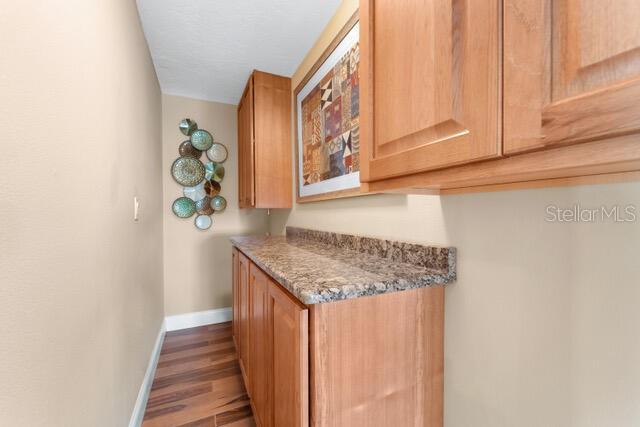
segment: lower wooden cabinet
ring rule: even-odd
[[[271,332],[273,380],[272,394],[273,398],[273,426],[307,426],[309,418],[308,403],[309,386],[308,381],[309,376],[308,311],[295,301],[284,291],[275,282],[269,288],[269,305]]]
[[[233,319],[238,319],[239,325],[233,329],[238,334],[236,339],[241,366],[257,424],[262,427],[303,427],[309,424],[308,373],[309,360],[308,355],[308,310],[284,290],[259,268],[250,262],[246,256],[234,249],[234,273],[237,267],[238,274],[234,274]]]
[[[239,311],[234,309],[239,306],[239,280],[237,279],[238,273],[239,256],[239,252],[236,248],[232,248],[232,283],[233,303],[234,311],[233,309],[232,326],[232,331],[234,343],[239,348]]]
[[[310,401],[311,425],[315,427],[347,427],[356,426],[379,427],[443,427],[444,355],[444,286],[435,286],[319,304],[310,305],[310,370],[311,386]]]
[[[269,289],[271,284],[267,276],[251,263],[249,277],[249,344],[250,352],[248,356],[250,369],[247,374],[250,382],[250,394],[254,407],[254,417],[261,426],[271,426],[272,402],[270,390],[273,382],[271,365],[273,353],[272,333],[273,329],[270,324],[269,301]]]
[[[238,273],[236,277],[238,282],[237,287],[239,294],[237,300],[238,306],[233,309],[238,312],[239,323],[238,328],[239,340],[237,349],[238,351],[242,373],[248,390],[251,385],[250,380],[252,379],[248,376],[250,361],[248,357],[250,353],[249,328],[249,268],[250,262],[246,256],[239,252],[238,255]]]
[[[434,427],[443,426],[444,320],[444,287],[438,286],[305,306],[240,252],[234,253],[234,293],[234,318],[240,323],[235,331],[241,366],[257,425],[261,427],[352,427],[425,426]]]

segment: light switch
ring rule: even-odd
[[[134,221],[138,221],[139,217],[139,210],[140,204],[138,199],[137,196],[134,196]]]

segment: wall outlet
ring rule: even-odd
[[[134,221],[138,221],[139,219],[139,211],[140,205],[139,200],[136,195],[135,197],[134,195]]]

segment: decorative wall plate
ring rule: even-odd
[[[213,220],[212,219],[209,215],[197,215],[194,222],[196,227],[197,228],[201,230],[206,230],[210,228],[212,224]]]
[[[198,159],[202,156],[202,151],[197,149],[196,148],[192,146],[191,142],[188,140],[183,142],[182,142],[179,147],[179,152],[181,156],[190,157],[192,157]]]
[[[202,199],[207,196],[204,187],[204,182],[200,182],[202,183],[192,187],[184,187],[183,192],[183,196],[187,197],[195,202]]]
[[[205,191],[208,197],[213,197],[217,195],[218,195],[221,189],[221,185],[218,182],[214,181],[205,181],[204,186]]]
[[[210,160],[217,163],[223,163],[227,159],[228,155],[228,151],[225,145],[216,142],[207,150],[206,154],[209,159]]]
[[[224,178],[225,172],[224,166],[220,164],[213,162],[209,162],[205,164],[205,180],[213,180],[217,182],[221,182]]]
[[[217,182],[221,182],[224,178],[225,174],[225,170],[223,166],[219,164],[218,164],[215,170],[215,172],[211,180],[213,180]]]
[[[216,163],[212,162],[207,162],[205,165],[205,178],[206,180],[210,180],[214,177],[216,168],[218,166]]]
[[[181,120],[179,127],[180,131],[185,135],[190,136],[197,128],[197,123],[194,121],[188,118]]]
[[[203,215],[210,215],[214,213],[214,210],[211,204],[212,199],[210,197],[206,197],[196,202],[195,203],[196,210],[198,214]]]
[[[173,202],[172,209],[175,215],[181,218],[187,218],[192,216],[196,211],[196,205],[194,201],[186,197],[180,197]]]
[[[207,150],[212,147],[213,143],[213,138],[211,134],[207,131],[202,129],[199,129],[194,131],[191,135],[191,143],[196,149],[203,150]]]
[[[174,161],[171,171],[173,177],[176,181],[179,184],[186,187],[190,187],[195,186],[204,180],[205,172],[204,165],[199,160],[192,157],[180,157]]]
[[[218,196],[213,197],[211,201],[211,205],[214,210],[214,211],[218,212],[222,211],[226,208],[227,202],[225,198],[221,196],[217,195]]]

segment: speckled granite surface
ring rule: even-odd
[[[419,245],[365,237],[287,227],[287,236],[252,236],[231,238],[232,244],[286,288],[302,302],[308,305],[449,283],[456,280],[456,248]]]

